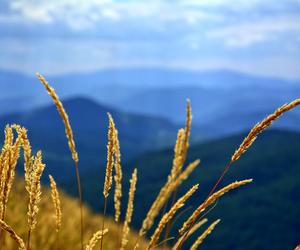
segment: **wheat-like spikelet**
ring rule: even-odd
[[[13,137],[14,139],[12,127],[8,125],[6,125],[5,130],[5,136],[4,147],[10,145],[10,147],[13,143]]]
[[[252,144],[260,133],[272,124],[272,122],[279,118],[282,114],[292,109],[296,106],[300,104],[300,99],[297,99],[287,104],[285,104],[276,110],[272,114],[268,116],[260,122],[255,125],[250,131],[249,133],[240,145],[233,155],[232,154],[231,161],[233,162],[239,159],[239,158]]]
[[[14,144],[10,147],[9,148],[9,153],[8,151],[9,157],[9,159],[7,163],[8,165],[7,167],[6,180],[4,180],[4,191],[3,189],[4,195],[4,202],[7,203],[9,194],[14,180],[15,174],[15,168],[17,164],[17,161],[19,158],[20,149],[22,141],[21,135],[23,132],[24,131],[20,128],[21,129],[16,132],[18,132],[18,136]]]
[[[25,128],[20,126],[21,125],[13,124],[12,127],[13,128],[17,131],[18,137],[17,137],[15,142],[13,146],[13,152],[12,159],[13,163],[16,163],[18,159],[20,154],[20,150],[23,143],[23,134],[26,133],[26,129]]]
[[[38,207],[41,197],[41,185],[40,180],[45,166],[42,162],[42,156],[41,151],[38,151],[38,152],[34,160],[33,166],[33,170],[31,180],[29,196],[28,213],[28,223],[29,231],[32,231],[35,227],[37,222],[36,217],[37,214],[39,210],[39,205]]]
[[[65,126],[65,132],[68,140],[68,144],[72,155],[73,160],[76,162],[78,162],[78,155],[76,149],[74,140],[73,136],[73,132],[70,124],[68,116],[60,100],[55,91],[49,84],[46,80],[41,74],[38,73],[36,74],[38,78],[45,87],[48,93],[52,98],[62,119]]]
[[[61,226],[61,221],[62,215],[60,201],[59,192],[58,192],[56,183],[54,179],[51,175],[49,175],[51,190],[51,195],[55,211],[56,228],[56,232],[58,233]]]
[[[191,129],[192,115],[192,111],[191,106],[189,98],[187,101],[186,116],[185,132],[183,147],[183,160],[185,161],[187,154],[187,153],[189,146],[189,141]]]
[[[22,139],[21,134],[23,133],[23,129],[20,126],[14,125],[11,127],[7,127],[7,132],[6,130],[7,135],[5,141],[3,153],[3,157],[1,161],[0,184],[0,214],[2,221],[5,216],[5,210],[6,206],[13,183],[15,175],[15,169],[19,156]],[[13,135],[12,128],[16,126],[17,130],[18,136],[15,142],[13,142]]]
[[[181,184],[184,180],[188,178],[188,177],[199,164],[201,160],[196,160],[188,165],[181,174],[177,177],[175,181],[169,182],[168,182],[163,186],[158,195],[156,199],[152,204],[144,220],[141,228],[138,235],[142,236],[151,228],[153,224],[155,219],[159,213],[161,209],[169,198],[174,190],[181,185]]]
[[[214,202],[226,193],[233,189],[237,188],[241,186],[249,183],[252,182],[252,179],[245,179],[247,180],[237,181],[232,183],[228,185],[216,192],[210,196],[199,206],[198,207],[189,218],[185,221],[183,225],[179,231],[180,235],[181,235],[189,229],[197,219],[201,212],[203,212],[205,208]]]
[[[176,145],[175,143],[174,152],[173,165],[171,171],[171,173],[168,178],[169,178],[168,181],[173,181],[178,175],[181,172],[183,159],[182,151],[185,133],[185,129],[179,129],[177,136]]]
[[[0,218],[4,220],[5,210],[5,206],[6,194],[5,196],[6,190],[5,192],[9,172],[9,168],[11,156],[12,147],[13,139],[13,132],[11,127],[7,125],[5,129],[5,138],[3,147],[1,152],[0,163]]]
[[[191,101],[187,100],[186,117],[186,121],[185,128],[179,129],[177,136],[177,139],[175,144],[174,151],[173,165],[171,171],[171,173],[168,178],[169,181],[173,181],[181,172],[186,158],[189,146],[190,131],[191,129],[192,114],[190,102]]]
[[[203,218],[205,219],[202,219],[192,227],[190,231],[188,232],[186,236],[184,235],[180,236],[180,237],[173,246],[172,249],[173,250],[177,250],[179,245],[182,241],[185,236],[186,240],[190,236],[195,232],[203,225],[208,221],[207,218]]]
[[[24,158],[24,168],[25,182],[25,186],[28,192],[30,191],[30,186],[32,173],[33,159],[31,155],[31,147],[30,142],[28,138],[27,131],[26,129],[23,129],[22,138],[22,145],[24,153],[23,152]]]
[[[7,125],[6,126],[4,130],[5,136],[5,137],[3,145],[0,156],[0,174],[4,173],[3,172],[4,164],[8,163],[7,162],[8,153],[13,142],[13,132],[11,126]]]
[[[2,220],[0,218],[0,225],[1,229],[7,231],[10,235],[13,240],[17,243],[19,250],[26,250],[26,248],[24,242],[16,233],[13,229]]]
[[[297,246],[296,246],[295,250],[300,250],[300,245],[299,245]]]
[[[109,123],[108,136],[107,155],[107,161],[105,177],[103,192],[104,198],[105,196],[106,200],[109,195],[109,192],[111,188],[112,182],[112,176],[114,161],[114,153],[115,135],[114,133],[115,129],[115,125],[112,117],[108,112]]]
[[[137,176],[137,168],[136,170],[135,168],[130,181],[130,187],[128,201],[127,209],[125,218],[125,222],[124,222],[122,235],[121,246],[120,250],[124,250],[126,248],[128,241],[128,235],[130,231],[130,227],[129,226],[131,222],[134,204],[134,197],[136,188]]]
[[[197,185],[199,184],[195,185],[173,205],[169,211],[165,214],[163,216],[154,232],[152,236],[149,244],[147,248],[147,250],[154,248],[158,241],[161,234],[165,226],[173,217],[177,211],[179,209],[183,206],[184,206],[185,201],[197,190],[199,185]]]
[[[100,230],[93,234],[92,238],[90,240],[85,249],[88,250],[93,250],[98,241],[108,232],[108,229],[104,229],[106,230]]]
[[[115,159],[114,163],[115,167],[115,177],[114,175],[115,185],[114,203],[115,209],[115,221],[118,222],[120,217],[121,211],[121,207],[122,187],[122,176],[121,159],[120,148],[117,129],[115,129],[115,134],[114,139],[115,137],[115,144],[114,142],[115,148]]]
[[[190,249],[191,250],[197,250],[200,245],[207,236],[213,231],[216,226],[220,221],[220,219],[217,220],[210,225],[204,232],[204,233],[201,234],[193,244]]]

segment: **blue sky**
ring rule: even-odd
[[[252,74],[294,79],[300,79],[300,0],[150,0],[146,1],[142,0],[53,0],[49,1],[33,0],[0,0],[0,69],[14,70],[28,74],[32,74],[37,71],[53,75],[77,72],[89,72],[102,69],[140,67],[159,67],[177,69],[202,70],[228,69]]]

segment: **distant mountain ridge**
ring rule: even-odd
[[[80,95],[105,104],[119,111],[165,118],[176,124],[183,124],[185,115],[185,103],[187,98],[191,99],[193,110],[193,123],[195,128],[201,132],[203,138],[219,137],[240,132],[250,127],[263,117],[284,103],[300,97],[300,81],[289,81],[280,79],[252,76],[240,73],[222,70],[202,72],[178,70],[154,69],[140,69],[125,69],[100,71],[88,74],[79,74],[50,77],[48,79],[62,98],[68,98]],[[43,88],[37,79],[12,72],[0,72],[0,114],[16,111],[26,111],[45,104],[51,101],[46,94]],[[290,129],[300,131],[300,127],[294,125],[300,122],[299,112],[294,111],[293,116],[289,115],[284,121],[276,124],[278,128]]]

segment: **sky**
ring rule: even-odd
[[[147,67],[195,70],[212,70],[227,69],[251,74],[292,79],[300,79],[300,0],[83,0],[0,0],[0,69],[11,70],[31,75],[37,71],[50,75],[57,75],[75,73],[86,73],[105,69]]]

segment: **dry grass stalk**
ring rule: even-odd
[[[190,102],[191,101],[187,100],[186,117],[186,121],[185,128],[179,129],[176,142],[174,149],[174,154],[173,165],[171,171],[171,173],[168,178],[170,182],[171,181],[175,180],[176,177],[181,173],[182,169],[183,166],[186,159],[189,146],[189,141],[191,128],[192,114]]]
[[[148,250],[155,247],[163,230],[165,226],[173,217],[177,211],[179,209],[184,206],[185,201],[198,189],[199,185],[195,185],[184,195],[176,202],[166,214],[164,214],[157,227],[151,238],[150,242],[147,248],[147,250]]]
[[[179,129],[176,142],[174,149],[174,154],[173,165],[171,171],[171,173],[169,177],[169,181],[175,180],[179,173],[181,172],[183,159],[182,150],[183,152],[183,145],[185,133],[185,129]]]
[[[188,238],[195,232],[203,225],[208,221],[205,217],[204,219],[201,220],[193,226],[186,236],[186,238]],[[183,239],[184,235],[183,235],[176,241],[177,242],[173,245],[172,250],[177,250],[179,246],[179,245]]]
[[[61,226],[61,221],[62,215],[60,201],[59,192],[58,192],[56,183],[54,179],[51,175],[49,175],[51,190],[51,195],[55,211],[56,230],[57,234],[58,233]]]
[[[6,126],[5,131],[5,139],[3,149],[1,154],[0,167],[0,217],[4,221],[6,207],[11,189],[12,187],[15,175],[15,169],[17,162],[19,158],[20,150],[22,142],[22,138],[21,136],[23,132],[23,128],[14,124],[13,126]],[[14,143],[14,137],[12,128],[16,128],[18,135]]]
[[[22,137],[25,132],[26,134],[26,129],[18,125],[14,124],[13,123],[12,128],[13,128],[17,131],[17,135],[18,135],[12,148],[12,163],[11,163],[13,168],[15,168],[16,165],[20,155],[20,151],[23,139]]]
[[[115,134],[115,125],[112,116],[109,114],[108,113],[109,123],[108,136],[107,155],[107,161],[105,177],[104,185],[103,190],[103,194],[106,200],[108,198],[109,194],[112,184],[112,175],[114,162]]]
[[[41,197],[41,185],[40,180],[45,166],[42,162],[42,156],[41,151],[38,151],[33,164],[33,170],[31,178],[30,189],[29,195],[28,214],[28,225],[31,230],[35,229],[36,223],[36,216],[39,210],[38,204],[39,204]]]
[[[72,128],[71,127],[68,116],[58,96],[55,91],[49,84],[46,80],[41,74],[38,73],[36,74],[38,78],[45,87],[48,93],[52,98],[62,119],[65,126],[65,132],[68,140],[68,144],[71,152],[72,153],[72,157],[75,162],[78,162],[78,156],[75,145]]]
[[[108,232],[108,229],[104,229],[106,230],[100,230],[93,234],[92,238],[90,240],[85,249],[88,250],[93,250],[98,241]]]
[[[74,161],[77,181],[77,186],[79,198],[80,208],[80,219],[81,231],[80,229],[81,237],[81,249],[83,250],[83,207],[82,196],[81,183],[78,165],[78,161],[79,161],[78,155],[75,144],[72,127],[71,127],[68,116],[58,96],[55,91],[41,74],[37,73],[37,76],[46,89],[48,93],[52,98],[63,121],[65,128],[65,133],[68,141],[68,145],[70,149],[72,157]]]
[[[115,221],[118,222],[119,222],[119,220],[121,212],[121,207],[122,187],[122,176],[121,159],[120,148],[118,136],[118,132],[115,128],[115,134],[114,139],[115,137],[115,144],[114,142],[115,148],[115,159],[114,163],[115,167],[115,177],[114,175],[115,185],[114,203],[115,209]]]
[[[252,179],[248,179],[241,181],[237,181],[230,184],[221,189],[210,196],[202,203],[184,223],[182,227],[179,231],[180,235],[183,235],[194,223],[198,218],[200,214],[204,211],[206,207],[210,205],[226,193],[233,189],[237,188],[241,186],[249,183],[252,182]]]
[[[30,142],[28,138],[27,131],[26,129],[23,130],[22,139],[22,145],[24,153],[24,165],[25,181],[25,185],[28,192],[29,192],[29,190],[31,179],[30,180],[32,173],[33,159],[31,155],[31,147]]]
[[[130,231],[130,227],[129,226],[131,222],[133,212],[134,202],[134,197],[136,188],[137,176],[137,169],[134,169],[131,180],[130,181],[130,187],[128,201],[127,209],[125,218],[125,222],[124,222],[122,235],[121,246],[120,250],[124,250],[126,248],[128,241],[128,235]]]
[[[38,151],[38,152],[34,160],[33,166],[33,170],[31,179],[29,195],[28,212],[28,234],[27,245],[27,249],[30,249],[30,238],[32,230],[35,229],[36,223],[37,223],[37,219],[36,217],[38,213],[39,209],[39,203],[41,199],[41,185],[40,180],[45,166],[42,162],[42,156],[41,151]]]
[[[177,177],[175,181],[169,182],[166,183],[162,188],[156,199],[152,204],[144,220],[141,228],[138,235],[142,236],[151,228],[153,224],[155,219],[159,213],[161,209],[169,198],[174,190],[181,185],[181,184],[184,180],[188,178],[188,177],[199,164],[201,160],[196,160],[188,165],[184,171]]]
[[[192,111],[191,106],[189,98],[187,101],[186,116],[185,132],[183,147],[183,161],[187,160],[186,159],[187,154],[189,147],[189,141],[191,130],[192,115]]]
[[[7,231],[10,235],[13,240],[17,243],[19,250],[26,250],[25,244],[23,240],[19,237],[13,229],[2,220],[0,218],[0,225],[1,229]]]
[[[191,250],[197,250],[198,248],[206,237],[213,231],[216,226],[220,221],[220,219],[217,220],[210,225],[204,232],[204,233],[201,234],[193,244],[190,249]]]
[[[13,132],[11,127],[10,126],[6,126],[5,131],[5,138],[4,143],[1,154],[0,169],[0,215],[2,220],[4,219],[5,209],[5,199],[6,201],[5,194],[5,188],[7,185],[8,174],[9,174],[11,154],[13,141]]]
[[[103,191],[104,199],[104,207],[103,214],[102,227],[102,231],[104,230],[105,218],[107,206],[107,201],[112,184],[113,166],[116,165],[115,162],[115,154],[118,141],[116,138],[116,130],[114,121],[111,115],[111,114],[108,113],[109,124],[108,133],[107,155],[107,160],[105,176]],[[100,243],[100,250],[103,248],[103,238],[105,237],[102,237]]]
[[[182,171],[185,162],[187,157],[188,147],[189,149],[189,143],[191,128],[192,116],[192,112],[189,98],[187,101],[186,114],[186,119],[185,128],[181,129],[178,131],[176,143],[174,149],[174,153],[173,164],[170,175],[168,177],[168,182],[174,182],[178,176]],[[166,226],[164,241],[164,245],[166,246],[169,236],[171,229],[171,220]],[[172,207],[176,200],[177,193],[177,189],[176,187],[173,191],[171,206]],[[168,202],[169,197],[165,203],[164,208],[164,212],[167,208]]]
[[[259,134],[268,127],[284,113],[292,109],[296,106],[300,104],[300,99],[297,99],[287,104],[285,104],[276,110],[275,111],[260,122],[255,125],[250,131],[239,147],[235,152],[232,157],[231,160],[233,162],[239,159],[240,156],[250,147],[257,137],[258,133]]]

